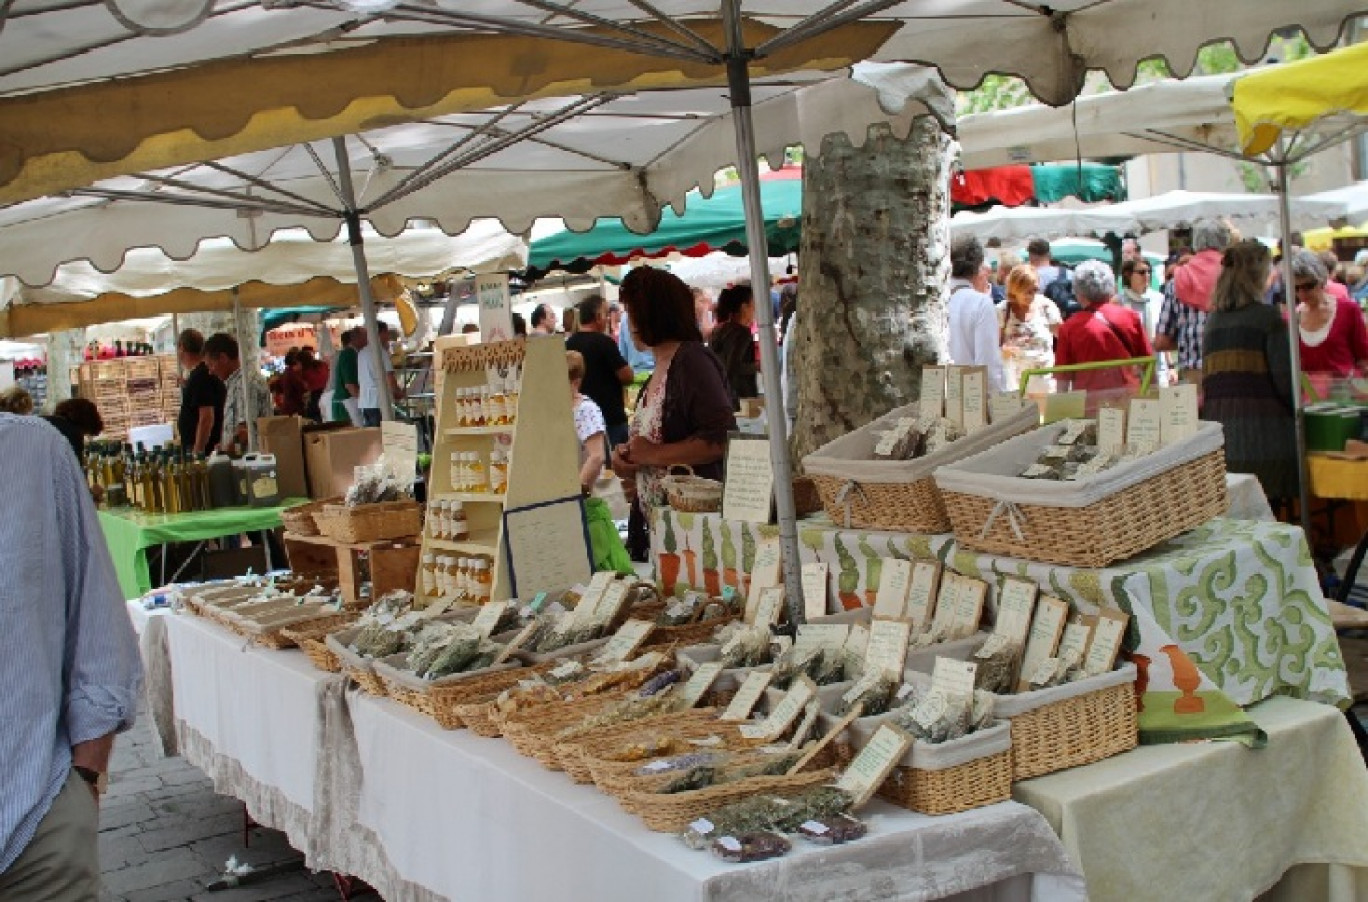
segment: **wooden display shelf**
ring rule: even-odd
[[[516,421],[512,424],[488,426],[468,426],[448,428],[443,430],[443,434],[447,437],[512,434],[516,431]]]
[[[370,598],[376,599],[394,590],[415,591],[417,570],[421,559],[421,546],[416,543],[416,537],[359,543],[341,543],[324,536],[306,536],[284,533],[283,542],[291,570],[301,575],[322,577],[336,580],[347,604],[358,604],[363,595],[362,588],[368,581],[371,585]]]
[[[498,529],[491,529],[471,533],[468,538],[460,540],[450,540],[427,537],[424,542],[432,549],[448,551],[482,554],[492,554],[498,550],[500,538]]]

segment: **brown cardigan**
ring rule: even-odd
[[[722,445],[727,441],[728,433],[736,429],[735,417],[721,365],[715,355],[702,343],[690,341],[680,344],[670,362],[663,406],[661,427],[663,443],[673,443],[696,437]],[[694,467],[695,475],[720,480],[724,471],[721,459],[714,463]],[[643,397],[650,384],[649,378],[642,390]]]

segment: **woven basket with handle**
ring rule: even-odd
[[[661,479],[660,483],[667,496],[670,506],[677,511],[695,513],[718,512],[721,507],[723,486],[721,482],[694,475],[692,468],[684,465],[677,465],[670,468],[670,474]],[[674,470],[685,470],[683,474],[675,474]]]

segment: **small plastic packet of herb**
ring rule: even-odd
[[[725,861],[736,863],[743,863],[761,861],[783,856],[791,850],[791,844],[783,836],[765,831],[755,831],[734,836],[728,835],[719,837],[711,843],[710,847],[714,855]]]

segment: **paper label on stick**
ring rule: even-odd
[[[752,623],[758,625],[772,625],[778,623],[782,615],[786,597],[785,588],[781,586],[771,586],[761,590],[756,606]]]
[[[802,583],[805,617],[811,619],[822,617],[827,613],[829,564],[823,562],[802,564]]]
[[[603,647],[593,662],[597,664],[603,664],[624,661],[636,651],[654,629],[655,624],[649,621],[633,619],[626,622]]]
[[[958,573],[950,572],[943,572],[940,578],[934,616],[931,627],[931,633],[944,633],[948,632],[955,610],[960,590],[960,583],[962,578]]]
[[[897,618],[905,616],[912,571],[912,562],[891,557],[882,561],[880,576],[873,613],[877,617]]]
[[[1008,578],[1003,580],[998,599],[998,611],[993,634],[1006,636],[1010,644],[1019,648],[1024,646],[1029,631],[1039,587],[1032,581],[1012,578]]]
[[[905,666],[905,658],[910,637],[911,623],[905,620],[884,620],[875,618],[871,623],[869,639],[865,657],[865,674],[879,674],[895,679],[900,676]]]
[[[1181,383],[1171,386],[1165,386],[1160,389],[1161,432],[1161,444],[1168,445],[1195,435],[1198,429],[1198,386],[1193,383]]]
[[[946,368],[941,366],[923,366],[919,410],[919,418],[924,426],[928,426],[944,416],[946,389]]]
[[[817,693],[817,685],[807,676],[800,676],[794,680],[789,690],[760,725],[761,735],[757,738],[771,739],[782,735],[794,722],[798,716],[815,697]]]
[[[867,650],[869,639],[869,629],[863,624],[853,624],[844,646],[845,653],[860,659],[864,658]]]
[[[747,623],[754,623],[754,608],[759,599],[760,592],[764,589],[778,584],[780,580],[781,548],[778,537],[762,539],[757,545],[754,563],[752,567],[745,614],[744,618]]]
[[[575,607],[568,617],[563,617],[561,623],[567,630],[572,623],[576,626],[588,626],[596,621],[598,607],[606,590],[607,586],[596,586],[591,583],[582,595]]]
[[[795,648],[802,649],[812,648],[826,650],[838,650],[843,647],[849,635],[850,624],[803,624],[798,627]]]
[[[1086,674],[1093,675],[1109,672],[1114,665],[1122,645],[1126,628],[1129,621],[1129,614],[1104,608],[1099,610],[1092,632],[1092,637],[1086,654],[1084,668]]]
[[[934,613],[941,575],[941,564],[921,561],[914,564],[905,610],[907,618],[912,622],[915,630],[919,631],[923,629]]]
[[[768,671],[752,671],[742,683],[720,719],[724,721],[745,721],[769,684],[773,675]]]
[[[491,664],[503,663],[512,653],[523,646],[537,630],[538,624],[534,621],[526,624],[503,649],[495,657]]]
[[[946,368],[945,418],[957,426],[963,426],[963,394],[962,367],[951,366]]]
[[[506,601],[494,601],[484,604],[475,618],[472,622],[472,626],[479,631],[481,636],[486,638],[490,636],[507,609],[510,602]]]
[[[838,780],[837,787],[850,794],[854,800],[853,808],[862,807],[878,789],[912,744],[912,737],[898,728],[886,723],[880,726]]]
[[[959,585],[954,597],[951,615],[947,622],[948,630],[948,638],[955,639],[967,638],[977,631],[981,619],[988,586],[984,581],[961,576],[958,581]]]
[[[1092,626],[1088,621],[1080,617],[1073,617],[1066,623],[1058,649],[1058,656],[1062,661],[1067,659],[1083,661],[1092,632]]]
[[[723,668],[722,662],[716,661],[703,664],[698,668],[680,690],[679,696],[685,707],[692,707],[696,705],[716,680]]]
[[[985,389],[986,369],[982,367],[965,368],[962,374],[961,394],[962,398],[962,421],[965,431],[972,433],[987,426],[986,394]]]
[[[816,701],[811,701],[805,706],[803,718],[793,733],[789,743],[790,749],[797,749],[801,746],[814,727],[821,712],[821,705]]]
[[[1147,453],[1159,447],[1162,439],[1162,418],[1160,401],[1153,399],[1136,398],[1131,400],[1127,423],[1126,441],[1128,445],[1133,446],[1141,453]]]
[[[1068,603],[1051,596],[1041,596],[1037,603],[1019,673],[1018,691],[1024,691],[1029,687],[1029,678],[1041,661],[1054,656],[1070,610]]]
[[[1098,445],[1099,451],[1105,454],[1117,454],[1122,452],[1126,443],[1126,409],[1119,407],[1104,407],[1098,410]]]
[[[454,597],[441,597],[421,611],[421,617],[428,619],[436,618],[450,608],[454,601]]]
[[[607,588],[592,611],[590,623],[601,625],[605,625],[611,622],[616,616],[625,602],[629,591],[626,583],[619,581],[615,581]]]
[[[972,696],[974,690],[977,667],[975,663],[937,656],[934,663],[932,677],[932,690],[940,692],[950,698],[967,698]]]

